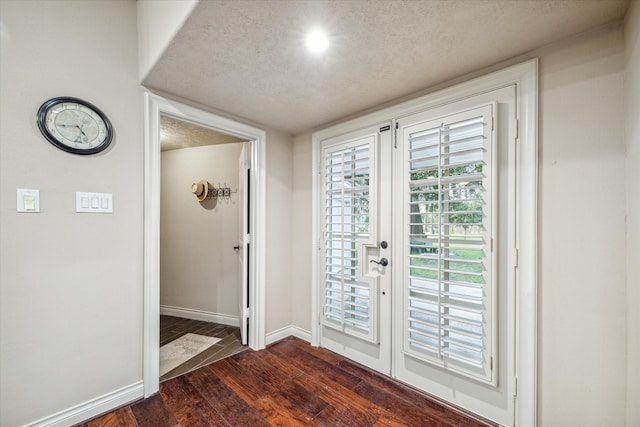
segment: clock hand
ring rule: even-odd
[[[88,138],[85,132],[83,131],[82,126],[76,125],[59,124],[58,126],[62,127],[71,128],[76,128],[80,131],[80,135],[78,135],[75,141],[75,142],[79,143],[83,143],[87,142]]]

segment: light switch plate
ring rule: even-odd
[[[40,213],[39,198],[39,190],[35,189],[17,189],[17,212],[24,213]]]
[[[113,213],[113,196],[109,193],[76,192],[76,212],[85,213]]]

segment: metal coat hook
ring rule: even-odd
[[[217,187],[212,185],[207,194],[207,199],[230,199],[231,195],[237,193],[237,191],[232,191],[230,187],[229,188],[225,181],[224,186],[219,183]]]
[[[238,193],[238,190],[232,192],[230,186],[229,188],[226,182],[225,182],[223,187],[219,182],[217,187],[205,180],[199,181],[201,182],[193,183],[191,188],[193,193],[200,202],[207,200],[215,199],[219,200],[223,199],[230,200],[232,194]]]

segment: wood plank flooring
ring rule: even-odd
[[[247,348],[241,344],[239,327],[163,315],[160,318],[160,347],[188,333],[193,333],[207,336],[220,338],[221,340],[209,348],[202,352],[160,377],[160,381],[164,381],[186,373],[190,371],[214,362],[244,350]]]
[[[495,425],[464,413],[327,350],[315,348],[298,339],[288,337],[260,351],[247,350],[183,375],[161,383],[159,393],[147,399],[122,408],[82,424],[82,427],[240,426],[300,426],[304,425],[325,426],[452,426],[478,427]]]

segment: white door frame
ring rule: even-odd
[[[516,341],[515,345],[516,361],[514,387],[517,391],[514,424],[520,426],[537,426],[537,304],[538,260],[537,249],[538,167],[538,132],[537,125],[538,103],[538,62],[536,58],[412,100],[401,103],[313,133],[312,140],[312,326],[311,345],[321,346],[320,327],[320,308],[322,300],[319,270],[318,247],[321,236],[318,210],[320,205],[318,185],[320,177],[320,149],[322,140],[381,122],[394,119],[502,87],[515,84],[517,93],[517,159],[516,242],[517,248],[511,256],[517,260],[515,273],[516,287]]]
[[[160,317],[160,178],[161,168],[159,124],[161,114],[255,142],[251,146],[251,180],[252,190],[250,195],[251,213],[250,279],[249,347],[257,351],[265,347],[265,297],[266,173],[266,131],[201,110],[145,91],[144,202],[143,302],[143,368],[144,396],[148,397],[159,391],[159,339]]]

